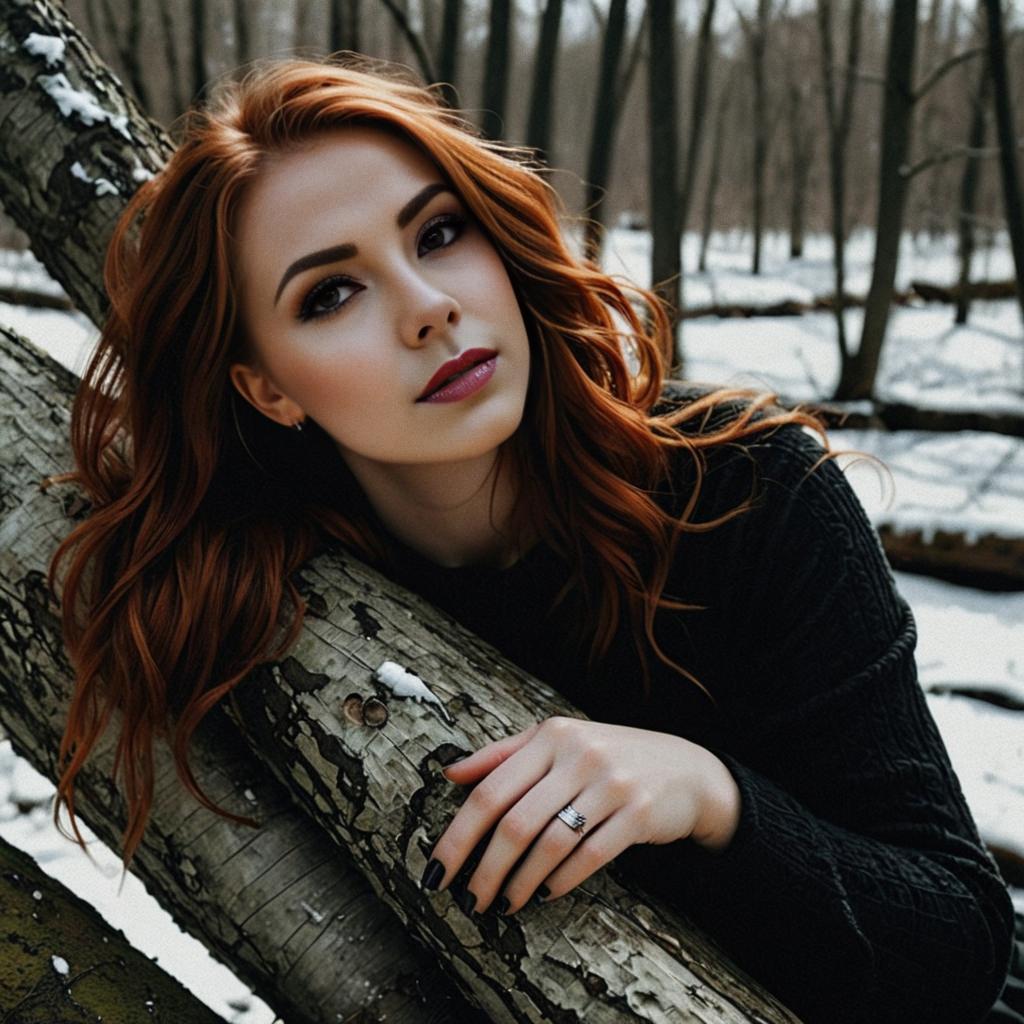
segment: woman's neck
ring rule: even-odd
[[[514,537],[511,525],[517,489],[507,463],[499,470],[499,453],[490,452],[480,458],[456,463],[433,464],[384,464],[347,453],[342,454],[383,524],[398,540],[430,560],[445,567],[484,565],[505,569],[516,562],[525,551],[523,539]]]

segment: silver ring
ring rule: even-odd
[[[556,817],[568,825],[574,832],[583,833],[586,823],[586,817],[575,809],[570,803],[558,813]]]

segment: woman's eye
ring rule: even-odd
[[[356,288],[353,282],[348,281],[343,278],[332,278],[322,282],[313,289],[305,299],[299,314],[301,320],[309,320],[321,318],[339,310],[351,296]]]
[[[420,237],[420,248],[429,251],[440,249],[452,244],[462,233],[465,227],[465,218],[457,215],[443,215],[427,224]]]

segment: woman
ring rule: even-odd
[[[554,900],[615,859],[707,927],[744,966],[809,1021],[982,1020],[1005,980],[1012,914],[1006,889],[980,841],[914,677],[914,626],[863,513],[838,469],[804,427],[823,433],[816,420],[739,391],[661,392],[669,326],[653,295],[623,286],[571,254],[559,232],[555,195],[521,151],[481,139],[431,93],[373,69],[291,61],[255,71],[185,123],[183,140],[163,173],[138,191],[113,239],[106,272],[112,311],[73,412],[77,477],[94,499],[93,513],[56,552],[51,578],[66,561],[63,628],[79,676],[62,752],[67,762],[59,793],[73,815],[73,778],[116,707],[122,712],[118,759],[130,809],[125,856],[139,843],[152,797],[151,743],[166,728],[187,785],[209,807],[187,769],[187,742],[198,721],[260,661],[281,657],[296,636],[304,607],[289,577],[318,549],[339,543],[422,593],[578,703],[595,720],[547,719],[446,769],[454,784],[477,784],[435,847],[422,884],[455,888],[464,911],[514,914],[534,895]]]

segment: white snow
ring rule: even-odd
[[[49,68],[63,62],[66,44],[64,40],[59,37],[43,35],[36,33],[32,33],[26,37],[23,45],[26,51],[33,56],[40,56],[44,58]]]
[[[65,959],[54,954],[51,958],[51,962],[55,972],[62,976],[67,976],[69,973],[69,964]]]
[[[424,702],[436,705],[444,716],[446,721],[451,721],[441,701],[418,676],[392,661],[385,661],[374,671],[374,678],[390,690],[395,697],[401,699],[410,698],[418,702]]]
[[[98,196],[109,194],[118,194],[118,190],[116,186],[106,178],[94,178],[90,177],[80,162],[76,161],[72,164],[71,171],[72,175],[78,179],[83,181],[95,185],[94,193]]]
[[[124,114],[114,114],[104,108],[90,92],[74,88],[62,72],[52,75],[43,75],[36,78],[40,85],[54,101],[64,118],[74,116],[88,126],[107,121],[127,139],[131,141],[127,118]]]

